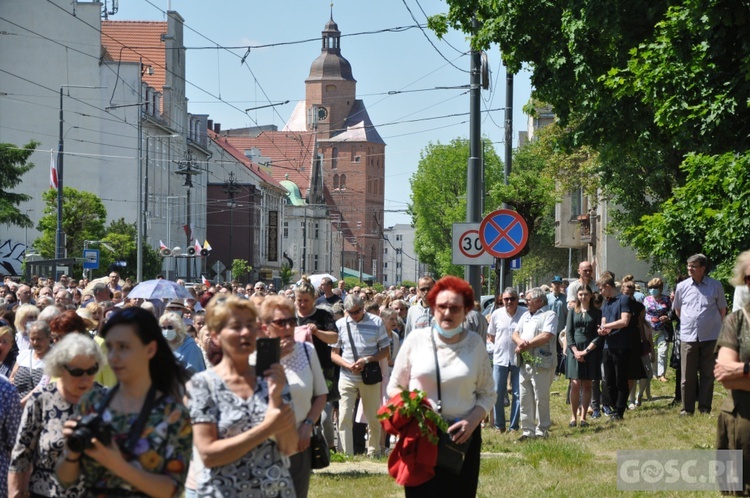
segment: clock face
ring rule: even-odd
[[[328,115],[328,111],[326,108],[322,107],[318,107],[318,120],[322,121],[327,119]]]

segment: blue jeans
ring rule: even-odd
[[[509,373],[511,377],[512,392],[510,408],[510,430],[519,430],[520,413],[519,392],[519,368],[516,366],[509,366],[493,365],[493,376],[495,384],[495,390],[497,394],[497,400],[494,407],[495,428],[505,429],[504,401],[507,390],[507,382]]]

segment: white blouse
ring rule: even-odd
[[[438,399],[434,349],[430,336],[434,333],[440,368],[441,384],[442,416],[449,421],[465,418],[478,404],[487,412],[493,407],[496,400],[491,364],[479,334],[467,333],[459,343],[451,344],[444,343],[432,328],[423,328],[412,331],[405,339],[397,356],[388,386],[388,393],[391,397],[406,388],[409,390],[420,389],[426,392],[429,399],[436,405]]]

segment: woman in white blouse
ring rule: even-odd
[[[313,429],[326,403],[328,390],[319,360],[311,342],[295,342],[294,331],[297,324],[293,302],[282,296],[268,296],[263,301],[260,311],[262,326],[262,334],[267,337],[281,339],[281,363],[284,368],[292,399],[299,440],[297,452],[290,457],[290,470],[297,498],[307,497],[311,472],[312,454],[310,446],[310,439]]]
[[[481,444],[481,422],[494,404],[496,399],[491,366],[483,342],[478,334],[471,333],[463,327],[465,316],[474,307],[474,296],[471,286],[460,278],[449,276],[439,280],[428,294],[427,300],[435,318],[431,327],[414,330],[406,338],[396,359],[388,386],[388,395],[393,396],[404,390],[420,389],[424,391],[435,407],[440,400],[442,417],[448,421],[448,430],[456,444],[471,441],[459,476],[436,467],[434,477],[422,485],[405,488],[406,497],[427,496],[476,496],[478,481]],[[439,401],[435,350],[439,367],[441,393]]]

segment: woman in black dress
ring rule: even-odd
[[[583,286],[577,291],[575,306],[568,314],[566,329],[566,333],[568,340],[566,351],[566,377],[571,380],[570,404],[572,412],[570,427],[576,427],[579,405],[583,405],[580,414],[580,426],[587,426],[586,417],[592,394],[592,381],[601,379],[601,345],[604,339],[596,333],[598,325],[601,321],[601,312],[592,303],[592,290],[587,286]],[[582,392],[582,401],[580,398]]]

